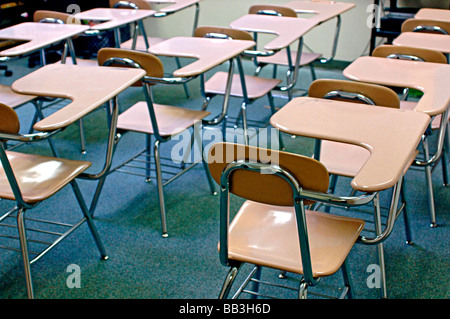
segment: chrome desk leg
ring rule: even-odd
[[[24,270],[26,282],[27,294],[29,299],[34,299],[34,294],[32,281],[30,261],[28,251],[28,245],[26,233],[25,223],[24,219],[25,209],[22,208],[17,211],[17,223],[19,235],[21,249],[23,260],[24,266]]]

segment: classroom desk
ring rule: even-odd
[[[263,15],[247,14],[231,22],[230,27],[251,32],[271,34],[275,35],[276,37],[264,45],[264,49],[268,51],[278,51],[285,48],[300,38],[318,24],[318,20],[312,19],[273,16],[267,15]]]
[[[162,18],[167,16],[178,12],[188,8],[192,6],[196,6],[193,25],[193,29],[192,34],[193,34],[198,25],[199,11],[200,11],[199,2],[202,0],[144,0],[149,3],[162,4],[167,5],[157,10],[157,12],[152,16],[155,18]],[[135,39],[131,39],[122,43],[121,46],[123,48],[129,48],[138,50],[143,51],[147,51],[150,46],[165,40],[165,38],[148,36],[144,26],[141,22],[140,26],[142,34],[143,35],[138,37],[137,35]]]
[[[450,35],[438,34],[429,33],[413,32],[402,32],[398,37],[393,40],[394,45],[415,47],[434,50],[447,54],[450,54]]]
[[[389,108],[376,108],[367,105],[323,99],[318,99],[306,97],[300,97],[294,99],[273,115],[270,121],[272,126],[284,132],[289,134],[353,144],[367,149],[371,154],[368,160],[351,182],[353,189],[363,192],[377,192],[393,187],[403,174],[416,150],[422,135],[430,122],[430,117],[423,113]]]
[[[294,0],[283,5],[294,10],[301,18],[303,14],[309,15],[313,15],[309,18],[317,20],[319,25],[332,19],[335,18],[337,19],[335,32],[331,52],[330,58],[322,58],[319,60],[323,63],[326,63],[334,59],[336,52],[338,40],[340,32],[341,22],[341,15],[346,12],[355,7],[355,4],[351,3],[340,2],[332,1],[300,1]]]
[[[287,92],[290,98],[297,80],[300,63],[300,58],[302,54],[303,36],[305,34],[319,24],[319,20],[290,17],[253,14],[247,14],[237,19],[230,23],[230,27],[251,32],[275,35],[275,38],[266,43],[263,47],[270,55],[278,52],[284,49],[288,49],[291,44],[298,40],[298,47],[295,59],[292,57],[293,61],[289,61],[288,66],[293,71],[288,82],[285,86],[276,89]]]
[[[444,113],[448,109],[450,102],[450,94],[448,90],[448,84],[450,81],[450,65],[433,63],[421,62],[373,57],[364,56],[358,58],[343,70],[343,75],[349,79],[362,82],[366,82],[388,86],[405,87],[416,89],[424,93],[415,107],[415,111],[422,112],[432,116]]]
[[[435,228],[436,222],[431,175],[431,166],[435,164],[443,154],[445,159],[446,145],[448,137],[447,130],[447,123],[450,101],[450,93],[448,89],[448,84],[450,81],[450,65],[446,64],[432,63],[372,57],[360,57],[347,67],[343,72],[344,76],[353,80],[391,86],[413,88],[422,91],[423,95],[416,104],[414,111],[427,114],[431,117],[441,114],[436,150],[434,155],[430,157],[425,150],[425,159],[421,161],[416,159],[413,163],[414,166],[424,167],[426,172],[431,220],[431,226]],[[444,176],[447,169],[444,168]]]
[[[65,127],[73,123],[111,99],[145,74],[143,70],[137,69],[130,71],[124,68],[88,67],[73,65],[52,64],[43,67],[17,80],[12,84],[11,89],[17,93],[40,96],[70,99],[71,103],[35,124],[34,129],[41,132],[50,131]]]
[[[423,113],[389,108],[377,108],[368,105],[332,100],[301,97],[292,100],[271,117],[270,123],[275,128],[288,134],[351,144],[365,148],[370,152],[370,156],[361,169],[351,182],[352,189],[366,193],[378,192],[394,187],[393,198],[397,199],[391,203],[387,225],[384,231],[372,239],[362,238],[362,242],[368,244],[380,243],[387,238],[392,230],[397,214],[398,197],[401,189],[402,178],[405,171],[409,166],[416,153],[416,149],[422,137],[430,122],[430,117]]]
[[[89,209],[92,215],[96,206],[107,175],[110,169],[116,141],[116,127],[119,109],[116,99],[118,94],[133,84],[145,75],[145,71],[141,69],[101,67],[97,66],[83,66],[63,64],[51,64],[40,68],[33,72],[15,81],[11,87],[13,91],[22,94],[70,99],[71,103],[50,115],[34,125],[34,129],[42,132],[51,131],[64,128],[101,106],[106,102],[110,101],[111,119],[105,162],[103,169],[96,174],[83,173],[80,178],[99,181]]]
[[[300,97],[292,100],[271,117],[271,125],[281,131],[289,134],[314,138],[318,141],[324,139],[337,142],[353,144],[366,149],[370,152],[370,156],[351,182],[352,189],[366,193],[364,194],[382,191],[393,187],[392,199],[384,229],[377,229],[372,238],[361,236],[359,242],[368,245],[378,245],[379,263],[381,269],[382,297],[387,297],[386,288],[383,246],[383,241],[387,239],[392,231],[399,212],[398,206],[404,173],[417,153],[416,149],[424,132],[430,123],[430,117],[423,113],[389,108],[377,108],[370,105],[306,97]],[[381,223],[378,209],[374,221],[377,226]],[[315,158],[321,159],[316,153]]]
[[[90,27],[91,30],[96,30],[100,31],[113,30],[114,32],[116,47],[119,47],[121,42],[119,28],[151,16],[155,14],[156,10],[135,10],[115,8],[96,8],[75,14],[74,18],[81,20],[95,22]]]
[[[164,13],[169,14],[174,13],[194,5],[198,5],[198,3],[202,0],[144,0],[150,3],[161,4],[168,5],[158,10],[158,13]]]
[[[19,44],[14,46],[0,51],[0,56],[7,57],[16,57],[30,53],[44,48],[50,45],[63,41],[69,41],[69,48],[73,47],[71,44],[71,38],[76,35],[81,33],[89,29],[88,26],[65,24],[53,24],[30,22],[25,22],[0,30],[0,41],[9,41],[16,42]],[[75,52],[71,52],[72,55]]]
[[[159,43],[149,48],[149,52],[155,55],[184,58],[190,58],[194,59],[192,62],[174,71],[172,76],[185,78],[198,76],[215,67],[225,62],[230,61],[225,97],[223,103],[222,114],[212,120],[204,120],[204,124],[210,124],[215,125],[222,121],[226,114],[228,109],[228,104],[231,88],[231,81],[233,74],[233,60],[236,56],[253,47],[256,44],[252,41],[233,40],[227,41],[220,39],[193,37],[175,37]]]
[[[332,1],[299,1],[295,0],[282,5],[291,8],[299,14],[310,14],[314,15],[311,18],[318,20],[322,23],[339,16],[345,12],[355,7],[355,4],[351,3],[340,2]]]
[[[435,20],[444,21],[450,21],[450,10],[446,9],[426,8],[422,8],[415,14],[414,18],[419,19]]]

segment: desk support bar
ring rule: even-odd
[[[118,98],[116,97],[109,101],[109,107],[108,112],[111,112],[111,121],[109,134],[106,155],[105,163],[103,168],[98,174],[93,174],[83,173],[78,176],[82,179],[93,180],[99,180],[93,197],[91,203],[89,210],[90,215],[93,216],[96,207],[98,202],[99,197],[105,182],[106,178],[110,171],[113,156],[115,151],[115,147],[120,139],[120,134],[116,134],[116,130],[119,112]]]
[[[445,112],[441,114],[440,126],[438,140],[436,153],[430,158],[424,161],[416,160],[413,163],[414,166],[418,166],[423,167],[427,166],[432,165],[437,162],[440,158],[442,154],[444,146],[447,126],[448,116],[449,109],[447,108]],[[422,138],[424,139],[427,137],[425,136]]]
[[[222,113],[217,116],[211,120],[204,120],[201,122],[205,125],[216,125],[222,122],[228,112],[229,105],[229,101],[231,90],[233,76],[234,70],[234,59],[230,59],[230,63],[229,67],[225,93],[222,108]],[[206,109],[210,101],[210,97],[205,96],[204,91],[204,78],[202,74],[202,93],[205,97],[205,101],[202,107],[202,111]]]
[[[360,236],[358,242],[368,245],[376,245],[381,243],[388,238],[393,229],[396,220],[399,214],[398,207],[399,199],[401,194],[401,190],[403,179],[403,175],[398,181],[394,187],[388,217],[386,221],[386,226],[384,230],[376,233],[378,234],[375,237],[371,238],[364,236]]]

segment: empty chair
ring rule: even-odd
[[[298,291],[298,298],[306,298],[309,287],[316,286],[321,278],[332,275],[342,267],[345,287],[342,291],[341,298],[353,296],[347,259],[348,255],[364,226],[364,220],[339,216],[320,212],[310,211],[306,207],[316,201],[333,201],[345,206],[351,203],[346,199],[327,193],[329,178],[326,168],[319,162],[311,158],[295,154],[230,143],[216,143],[210,148],[208,161],[213,178],[220,186],[220,237],[219,250],[220,260],[223,265],[230,267],[221,291],[218,298],[227,298],[239,271],[245,263],[254,264],[254,268],[232,298],[237,298],[241,292],[265,296],[261,286],[267,282],[260,281],[262,267],[268,267],[283,271],[296,273],[302,275]],[[229,204],[230,194],[246,199],[233,219]],[[360,205],[371,200],[373,195],[366,194],[357,198],[353,197],[353,204]],[[248,282],[253,282],[254,290],[247,289]]]
[[[193,163],[185,168],[185,160],[178,166],[174,165],[173,160],[169,158],[169,163],[165,162],[164,167],[173,166],[184,169],[176,173],[172,170],[162,171],[162,158],[160,154],[160,144],[169,141],[172,137],[182,133],[192,128],[193,137],[197,138],[200,154],[203,155],[203,146],[201,140],[201,121],[211,113],[204,111],[191,110],[186,108],[157,104],[152,101],[151,86],[156,83],[179,84],[184,83],[192,78],[163,78],[164,70],[162,63],[156,56],[146,52],[112,48],[102,48],[98,53],[98,64],[105,66],[140,67],[147,72],[143,80],[135,84],[142,85],[146,100],[138,102],[119,115],[117,126],[118,132],[125,133],[131,131],[146,134],[147,138],[147,144],[144,150],[137,155],[112,170],[130,173],[136,175],[143,175],[149,180],[154,177],[151,173],[151,165],[154,164],[158,191],[163,237],[168,237],[168,232],[163,187],[175,179],[198,163],[194,157]],[[130,170],[126,171],[127,166],[134,160],[144,162],[146,167],[141,167],[145,174],[134,172]],[[213,183],[210,177],[207,165],[203,162],[206,173],[212,193],[215,192]],[[151,163],[151,141],[154,137],[153,148],[154,163]]]
[[[395,59],[400,59],[424,62],[447,64],[447,58],[442,52],[426,49],[412,47],[391,45],[383,45],[374,49],[371,56]],[[443,146],[442,156],[439,158],[442,166],[443,180],[444,187],[448,185],[448,150],[449,146],[448,137],[448,122],[450,118],[450,114],[447,114],[447,120],[442,128],[445,131],[441,131],[442,116],[438,115],[433,118],[430,126],[433,133],[434,132],[438,131],[438,134],[445,134]],[[425,166],[424,168],[426,176],[427,188],[431,219],[431,226],[436,227],[436,220],[434,200],[431,175],[437,162]],[[400,108],[403,109],[413,110],[417,105],[416,101],[407,100],[409,91],[409,89],[405,88],[400,104]],[[425,163],[430,161],[431,156],[430,155],[428,141],[426,138],[428,134],[427,132],[423,137],[422,142],[423,154]]]
[[[318,98],[333,99],[384,107],[399,108],[400,102],[398,95],[392,90],[383,86],[365,83],[342,80],[320,79],[313,82],[310,87],[308,92],[308,96]],[[338,176],[350,177],[351,178],[355,177],[370,155],[369,151],[359,146],[331,141],[323,140],[316,144],[315,156],[327,169],[331,175],[330,184],[330,192],[334,194]],[[381,271],[382,289],[382,298],[387,296],[386,288],[383,243],[378,243],[378,258]],[[379,198],[379,194],[377,194],[374,199],[373,203],[375,207],[374,222],[377,234],[381,234],[381,220]],[[411,243],[412,240],[403,193],[402,194],[402,209],[404,217],[407,243]],[[415,158],[412,156],[411,164]],[[329,212],[329,207],[325,210]]]
[[[287,48],[278,52],[272,56],[262,57],[258,57],[256,60],[257,68],[256,73],[259,74],[264,66],[269,65],[273,65],[273,77],[276,78],[277,66],[287,67],[286,76],[288,86],[295,83],[297,79],[292,78],[296,73],[294,69],[309,65],[313,82],[316,78],[314,66],[314,62],[322,57],[322,53],[306,52],[302,50],[302,41],[299,39],[299,46],[297,51]],[[274,15],[297,18],[297,13],[292,9],[287,7],[276,5],[252,5],[249,10],[249,14],[263,14]],[[289,98],[292,98],[291,90],[289,90]],[[301,57],[297,57],[299,51]],[[299,61],[298,64],[295,62]]]
[[[247,145],[249,141],[247,107],[256,100],[267,95],[272,115],[276,112],[272,94],[272,90],[280,84],[282,80],[259,77],[245,74],[242,62],[241,57],[237,55],[236,60],[238,69],[238,73],[233,76],[230,95],[234,97],[242,99],[240,110],[235,126],[236,128],[241,118],[243,128],[244,140]],[[194,36],[199,37],[212,37],[233,40],[244,40],[253,41],[251,34],[245,31],[235,29],[209,26],[203,26],[195,29]],[[204,108],[215,95],[225,95],[225,91],[228,75],[226,72],[218,71],[204,82],[203,92],[206,97]],[[258,54],[258,51],[253,51],[253,54]],[[282,145],[281,135],[279,141]]]
[[[21,153],[5,150],[1,143],[0,148],[0,199],[13,201],[14,207],[0,218],[1,224],[8,219],[13,218],[17,220],[17,229],[18,235],[2,237],[4,239],[9,237],[19,241],[23,259],[28,298],[34,298],[33,285],[31,271],[31,265],[43,256],[63,239],[85,222],[87,223],[100,253],[102,259],[107,259],[107,255],[94,223],[81,194],[76,182],[76,178],[89,168],[92,163],[85,161],[79,161]],[[39,217],[28,218],[29,211],[47,199],[55,195],[68,184],[71,185],[84,217],[74,225],[52,221],[39,220],[39,225],[48,225],[46,229],[38,230],[34,224],[30,229],[26,226],[33,223]],[[49,137],[56,132],[19,135],[20,123],[16,112],[8,106],[0,103],[0,141],[14,140],[28,142],[38,141]],[[45,241],[40,237],[33,236],[38,232],[50,231],[55,236],[50,243],[47,235]],[[43,246],[28,250],[30,246],[37,242],[46,245],[42,251],[33,251]],[[60,226],[58,234],[54,229],[55,224]],[[14,246],[9,249],[17,250]],[[36,255],[32,259],[30,255]],[[2,248],[8,248],[2,245]]]

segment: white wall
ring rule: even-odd
[[[344,2],[355,3],[355,7],[342,15],[341,31],[335,60],[351,61],[360,56],[368,54],[371,29],[367,25],[367,20],[370,19],[371,13],[369,6],[373,4],[373,0],[338,0]],[[291,0],[202,0],[200,3],[200,9],[199,26],[204,25],[228,26],[230,22],[247,13],[249,7],[254,4],[284,4]],[[147,30],[153,36],[171,37],[174,36],[190,36],[192,33],[192,23],[194,15],[194,9],[193,7],[167,17],[157,19],[153,18],[146,20]],[[305,37],[305,44],[314,51],[323,53],[326,58],[331,54],[331,42],[334,35],[334,30],[337,19],[333,19],[310,31]],[[450,0],[427,0],[435,5],[439,2],[439,7],[448,7]],[[426,0],[413,0],[416,2],[422,2]],[[407,3],[412,0],[402,0]]]

